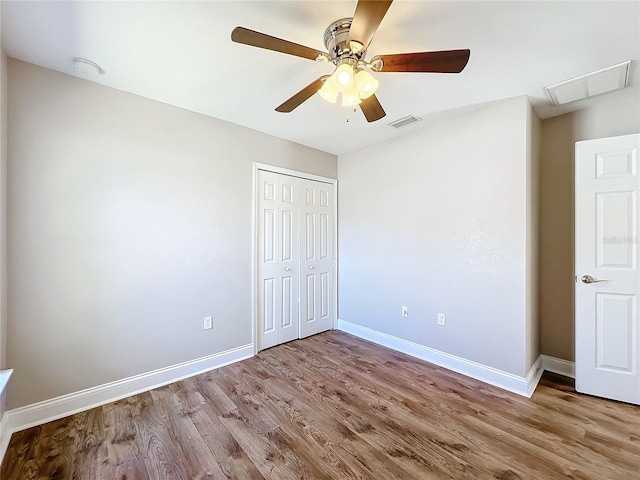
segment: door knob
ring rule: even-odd
[[[309,266],[309,270],[312,270],[316,268],[313,266]]]
[[[291,268],[287,267],[286,266],[285,271],[291,271]]]
[[[604,279],[600,280],[597,280],[592,277],[593,276],[588,275],[584,275],[581,277],[581,281],[586,284],[596,283],[601,282],[605,282],[608,281]]]

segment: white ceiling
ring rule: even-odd
[[[634,98],[640,85],[640,1],[497,1],[394,1],[368,49],[367,59],[379,54],[470,48],[470,61],[462,74],[379,73],[378,97],[388,116],[369,125],[360,112],[350,113],[347,124],[345,109],[314,96],[288,115],[275,112],[274,108],[313,80],[332,71],[332,66],[231,42],[231,29],[239,25],[324,51],[323,34],[330,22],[354,14],[356,1],[224,1],[64,2],[54,1],[28,2],[3,0],[2,5],[2,45],[8,56],[79,77],[72,64],[72,57],[83,57],[98,63],[107,72],[92,81],[234,123],[335,154],[348,152],[424,127],[438,119],[472,110],[483,104],[518,95],[528,95],[541,119],[592,105],[613,96]],[[542,87],[632,59],[630,88],[558,108],[551,107]],[[386,123],[411,114],[422,117],[425,121],[397,130]]]

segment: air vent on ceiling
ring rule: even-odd
[[[549,86],[544,87],[551,100],[553,105],[557,106],[595,96],[624,88],[628,85],[630,60],[622,63]]]
[[[389,125],[395,128],[400,128],[419,121],[421,120],[421,118],[411,115],[410,115],[394,121],[388,124]]]

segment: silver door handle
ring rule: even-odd
[[[588,275],[584,275],[581,277],[581,281],[586,284],[596,283],[600,282],[604,282],[609,281],[605,279],[597,280],[592,277],[593,276]]]
[[[309,266],[309,270],[312,270],[316,268],[313,266]]]
[[[291,268],[287,267],[286,266],[285,271],[291,271]]]

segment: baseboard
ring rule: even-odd
[[[539,358],[530,370],[526,377],[522,377],[428,347],[340,319],[338,319],[337,328],[343,331],[367,340],[440,366],[456,372],[495,386],[526,397],[531,397],[542,374],[541,360]]]
[[[544,372],[543,363],[541,356],[538,357],[529,371],[526,378],[527,384],[527,397],[530,398],[533,394]]]
[[[0,424],[3,434],[3,443],[8,444],[11,434],[105,404],[147,391],[254,356],[254,351],[252,343],[230,350],[120,380],[15,409],[6,412]],[[4,450],[1,450],[0,462],[4,455]]]
[[[13,369],[8,369],[6,370],[0,371],[0,396],[3,394],[10,379],[13,372]]]
[[[12,434],[8,432],[6,428],[6,413],[0,420],[0,466],[1,464],[7,449]]]
[[[5,390],[8,384],[10,378],[13,372],[13,369],[0,371],[0,447],[0,465],[1,463],[9,443],[11,435],[6,428],[6,415],[4,411],[5,399]]]
[[[542,354],[541,353],[540,357],[542,361],[542,365],[544,370],[562,375],[571,378],[575,378],[575,363],[573,362]]]

